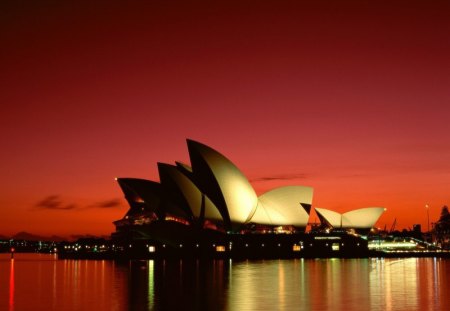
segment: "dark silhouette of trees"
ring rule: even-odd
[[[447,206],[443,206],[441,212],[440,218],[439,219],[437,223],[436,221],[435,227],[436,241],[441,247],[449,249],[450,247],[450,214],[449,209]]]

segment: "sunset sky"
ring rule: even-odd
[[[109,234],[115,229],[111,222],[122,217],[129,207],[113,177],[135,177],[158,180],[156,162],[189,161],[185,139],[190,138],[207,144],[225,155],[243,171],[259,194],[281,185],[305,185],[314,187],[313,205],[342,212],[361,207],[380,206],[388,208],[377,225],[389,227],[397,218],[397,229],[407,228],[418,222],[426,229],[428,203],[431,222],[437,221],[442,205],[450,204],[450,1],[163,1],[132,3],[115,1],[2,1],[0,7],[0,235],[8,236],[23,231],[42,235]]]

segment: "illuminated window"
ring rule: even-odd
[[[216,247],[216,252],[225,252],[225,246],[219,245],[217,246]]]
[[[148,249],[149,252],[151,253],[155,252],[156,248],[155,250],[155,246],[149,246]]]
[[[332,250],[335,251],[339,251],[340,248],[339,243],[333,243],[332,246]]]
[[[297,244],[294,244],[292,248],[294,252],[298,252],[301,251],[301,246]]]

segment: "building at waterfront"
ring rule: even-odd
[[[247,231],[304,231],[308,223],[313,193],[312,187],[298,186],[290,186],[274,189],[258,197],[250,183],[240,170],[227,158],[213,149],[196,141],[187,140],[191,166],[178,162],[173,165],[162,163],[158,163],[160,182],[133,178],[116,178],[130,206],[129,210],[123,219],[115,222],[117,232],[127,231],[133,228],[136,233],[146,236],[146,227],[155,222],[174,222],[183,225],[232,233]]]
[[[239,169],[225,156],[208,146],[192,140],[186,140],[191,164],[189,165],[179,162],[172,164],[158,163],[160,182],[133,178],[116,178],[130,207],[123,219],[115,221],[116,231],[113,235],[114,239],[155,241],[163,246],[208,243],[215,245],[217,241],[231,249],[231,237],[235,244],[251,236],[254,241],[255,235],[265,235],[260,244],[265,245],[276,235],[278,240],[282,239],[281,234],[304,234],[309,220],[313,195],[313,188],[305,186],[287,186],[274,189],[258,196],[249,181]],[[348,229],[370,229],[381,215],[383,208],[366,208],[342,214],[323,209],[316,209],[321,220],[331,228]],[[300,240],[291,245],[300,244]]]

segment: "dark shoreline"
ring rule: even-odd
[[[321,233],[269,234],[220,234],[216,232],[203,231],[196,235],[181,234],[177,232],[172,232],[173,236],[155,234],[152,239],[126,239],[122,240],[88,239],[80,239],[75,242],[50,242],[34,243],[23,241],[10,246],[6,243],[0,250],[6,253],[13,249],[18,253],[30,252],[39,253],[57,253],[59,259],[127,260],[168,259],[225,259],[248,260],[277,259],[287,259],[344,258],[418,258],[425,257],[450,258],[450,251],[419,245],[415,249],[393,250],[369,249],[368,240],[360,236],[343,232]]]
[[[231,259],[240,260],[261,260],[284,259],[357,259],[380,258],[450,258],[450,251],[409,251],[395,252],[373,251],[368,251],[367,254],[361,254],[357,256],[353,256],[350,254],[308,254],[277,254],[270,256],[243,256],[227,254],[216,254],[208,256],[196,256],[191,253],[179,254],[167,256],[150,255],[132,256],[132,254],[120,254],[116,252],[101,252],[93,253],[94,252],[67,253],[63,252],[59,253],[39,252],[25,251],[13,253],[16,255],[21,254],[37,253],[48,254],[56,254],[60,260],[116,260],[120,261],[127,260],[149,260],[182,259],[191,260],[189,259],[202,260]],[[11,254],[8,252],[0,252],[0,254]]]
[[[278,256],[230,256],[230,254],[223,254],[212,256],[192,256],[192,254],[186,254],[175,256],[129,256],[110,252],[98,253],[59,253],[57,258],[62,260],[66,259],[81,260],[152,260],[179,259],[211,260],[220,259],[253,260],[289,259],[331,259],[335,258],[342,259],[357,259],[380,258],[450,258],[450,251],[409,252],[392,252],[370,251],[364,256],[352,256],[351,254],[331,255],[327,256],[326,254],[301,254]]]

